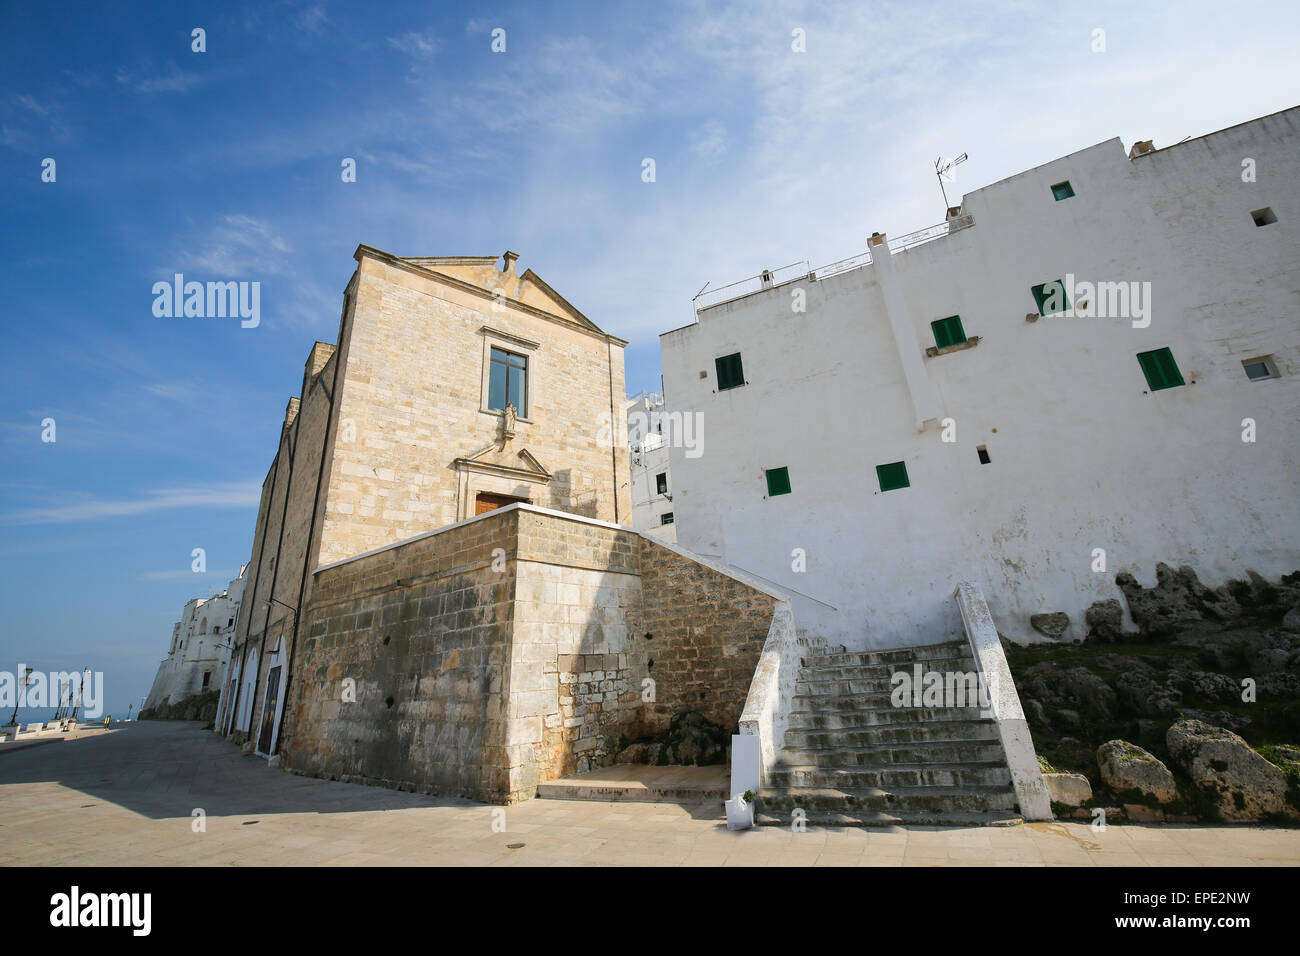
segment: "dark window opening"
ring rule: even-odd
[[[656,484],[656,494],[666,494],[668,489],[667,482],[667,477],[666,473],[658,473],[655,478]]]
[[[672,512],[668,512],[661,515],[661,525],[668,525],[674,523],[674,516]]]
[[[732,388],[745,384],[740,352],[726,356],[720,357],[715,360],[718,386],[719,390]]]
[[[504,411],[508,403],[513,403],[518,417],[527,417],[527,358],[523,356],[492,347],[490,353],[488,409],[496,411]]]
[[[1278,373],[1271,357],[1267,356],[1243,361],[1243,368],[1248,378],[1253,381],[1277,377]]]
[[[981,445],[976,448],[979,460],[981,464],[987,464],[991,462],[990,456],[987,450],[986,446]]]
[[[1277,218],[1270,206],[1251,212],[1252,218],[1256,226],[1260,227],[1276,223]]]
[[[209,685],[211,674],[212,673],[204,671],[202,678],[202,688],[206,689]]]

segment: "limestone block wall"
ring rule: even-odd
[[[719,726],[736,727],[772,620],[777,600],[752,586],[703,564],[683,552],[642,536],[639,545],[642,598],[636,614],[636,627],[647,662],[648,674],[655,682],[655,701],[646,705],[645,728],[652,733],[665,729],[675,714],[694,709]]]
[[[288,769],[329,778],[496,801],[507,798],[504,720],[515,563],[492,550],[512,540],[516,514],[503,512],[318,572],[297,662],[295,687],[281,748],[282,761]],[[347,681],[354,681],[355,695],[347,693]]]
[[[508,803],[532,797],[541,782],[610,763],[624,740],[665,729],[674,714],[693,709],[726,726],[735,728],[774,609],[774,598],[628,529],[581,517],[516,505],[317,570],[305,621],[280,754],[287,768],[312,775]],[[642,697],[647,678],[653,679],[653,700]],[[349,678],[356,690],[353,700],[344,691]]]
[[[628,466],[624,439],[625,423],[621,415],[611,424],[611,414],[625,392],[622,341],[557,318],[547,318],[480,290],[472,290],[375,250],[358,252],[354,312],[344,335],[345,360],[340,415],[347,429],[333,447],[320,561],[330,563],[474,516],[473,492],[482,491],[521,497],[537,505],[616,522],[629,519]],[[454,463],[483,453],[500,440],[501,415],[484,408],[488,347],[493,344],[527,355],[528,401],[513,438],[487,456],[491,464],[526,472],[530,466],[519,454],[526,450],[551,476],[460,472]],[[512,277],[503,295],[520,295],[521,277]]]

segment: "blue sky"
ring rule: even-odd
[[[627,339],[628,391],[659,388],[658,334],[691,321],[694,292],[805,258],[814,266],[861,252],[873,230],[899,235],[943,219],[933,159],[968,151],[951,197],[1107,138],[1172,143],[1296,104],[1293,40],[1300,32],[1297,4],[955,3],[356,4],[281,1],[264,4],[8,4],[0,46],[0,259],[6,293],[0,384],[0,669],[102,669],[113,714],[145,695],[186,599],[218,592],[249,556],[259,488],[312,341],[333,339],[358,242],[404,256],[498,254],[508,248],[602,327]],[[154,317],[152,284],[179,271],[190,279],[260,281],[262,321]],[[206,549],[208,575],[189,570],[194,547]],[[57,442],[42,443],[40,422],[56,419]],[[342,159],[356,159],[357,182],[341,181]],[[191,52],[193,28],[206,30],[206,53]],[[642,159],[655,159],[656,182],[642,182]],[[40,181],[44,158],[56,160],[56,181]],[[490,50],[496,27],[506,30],[505,53]],[[793,30],[804,30],[807,52],[792,51]],[[1093,52],[1095,29],[1105,30],[1105,52]]]

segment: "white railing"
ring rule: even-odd
[[[739,722],[739,734],[758,736],[760,759],[760,785],[766,783],[782,750],[790,712],[803,659],[825,643],[820,639],[800,636],[795,629],[793,613],[788,601],[777,602],[766,640],[750,686]]]
[[[1053,820],[1049,797],[1039,766],[1035,749],[994,621],[979,586],[969,581],[957,584],[954,594],[982,685],[986,690],[1022,816],[1026,821]]]
[[[810,277],[817,281],[872,264],[872,257],[870,251],[866,251],[830,264],[816,268],[810,272]]]
[[[711,307],[806,276],[809,272],[807,260],[801,260],[792,264],[764,272],[715,289],[706,289],[697,294],[693,301],[696,313]]]

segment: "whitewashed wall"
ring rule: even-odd
[[[1065,610],[1081,638],[1084,610],[1097,599],[1119,596],[1114,573],[1125,569],[1149,586],[1157,561],[1191,565],[1211,584],[1253,569],[1271,577],[1300,568],[1300,426],[1300,110],[1290,110],[1130,160],[1117,138],[965,195],[962,210],[975,225],[871,265],[817,282],[804,279],[706,309],[696,323],[661,336],[666,401],[675,409],[704,414],[707,439],[699,459],[669,450],[678,541],[790,589],[801,628],[859,648],[935,642],[960,636],[951,590],[963,577],[981,584],[1002,634],[1032,640],[1030,614]],[[1134,328],[1131,319],[1051,316],[1026,322],[1037,309],[1029,287],[1071,274],[1078,280],[1150,282],[1152,310],[1149,328]],[[1170,346],[1187,385],[1150,393],[1135,353]],[[922,353],[934,342],[929,322],[954,314],[980,345],[931,358]],[[716,393],[715,357],[741,351],[747,385]],[[912,487],[880,494],[874,466],[904,460]],[[1274,355],[1281,377],[1252,383],[1240,363],[1263,354]],[[767,500],[763,468],[789,466],[793,493]],[[1279,221],[1260,229],[1249,213],[1271,206]],[[1055,202],[1049,186],[1069,179],[1076,196]],[[1256,420],[1257,442],[1242,443],[1242,419]],[[884,293],[907,320],[892,330]],[[1094,548],[1106,549],[1106,573],[1091,570]],[[807,312],[792,312],[792,290],[806,291]],[[919,355],[922,370],[909,386],[903,367]],[[940,441],[944,418],[955,421],[956,443]],[[1242,182],[1244,159],[1253,159],[1257,182]],[[794,572],[795,548],[806,551],[806,572]],[[979,464],[977,445],[986,445],[992,461]]]

